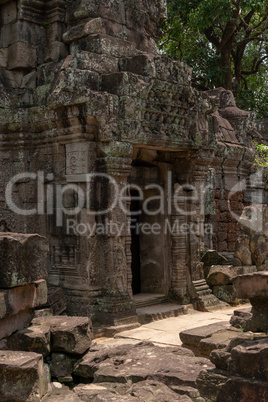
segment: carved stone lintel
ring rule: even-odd
[[[66,2],[63,0],[21,0],[19,10],[19,19],[22,20],[41,25],[45,22],[49,23],[58,22],[64,22],[66,10]]]
[[[132,144],[125,142],[117,142],[116,141],[106,144],[100,144],[97,151],[99,157],[97,162],[98,166],[98,171],[114,176],[128,176],[130,172],[131,168],[132,158],[131,159],[132,151]]]

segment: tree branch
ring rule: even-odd
[[[248,90],[248,86],[246,78],[241,75],[241,79],[243,80],[245,86],[245,90]]]
[[[236,25],[239,15],[239,10],[235,9],[233,14],[233,18],[229,21],[227,23],[223,34],[222,39],[218,48],[217,47],[217,52],[219,55],[222,51],[222,49],[226,46],[228,42],[230,42],[236,30]]]
[[[247,38],[239,42],[234,43],[232,47],[233,48],[234,48],[241,45],[247,44],[254,41],[259,41],[263,42],[264,41],[262,37],[261,37],[257,35],[257,36]],[[262,31],[260,34],[263,33]],[[267,40],[265,41],[266,43],[267,41]]]
[[[212,26],[210,27],[204,31],[204,33],[208,40],[217,48],[219,47],[220,43],[220,41],[214,30]]]
[[[259,70],[260,67],[262,63],[265,59],[268,59],[268,55],[264,57],[259,60],[255,67],[255,69],[253,69],[254,67],[254,65],[250,71],[241,71],[241,74],[246,75],[251,75],[256,74]]]

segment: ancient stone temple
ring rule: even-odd
[[[67,312],[72,315],[86,315],[111,323],[124,323],[127,318],[134,315],[133,293],[162,294],[183,304],[195,301],[199,297],[196,289],[203,279],[201,256],[208,248],[227,254],[233,253],[239,229],[235,219],[251,201],[252,180],[248,180],[255,155],[250,142],[256,135],[254,114],[240,110],[236,107],[232,92],[221,89],[200,94],[191,87],[191,69],[160,54],[156,44],[161,37],[160,25],[166,16],[165,0],[0,0],[0,106],[1,199],[0,210],[1,232],[36,233],[47,237],[50,245],[48,268],[50,285],[63,288],[68,302]],[[145,203],[150,213],[141,208]],[[264,189],[259,181],[261,196]]]

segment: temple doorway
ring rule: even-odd
[[[138,212],[140,208],[138,197],[139,193],[137,190],[131,190],[131,203],[130,207],[131,215],[131,246],[132,262],[131,266],[132,272],[132,288],[133,294],[141,293],[141,270],[140,247],[140,237],[137,229],[139,224],[139,217]]]
[[[131,190],[131,202],[130,206],[131,220],[131,247],[132,261],[131,265],[132,275],[132,290],[134,295],[141,294],[167,294],[169,286],[169,264],[170,244],[164,231],[164,216],[160,214],[154,215],[146,214],[142,208],[142,201],[139,200],[139,192],[136,190]],[[152,196],[152,192],[143,191],[144,200]],[[156,224],[160,227],[157,233],[151,232],[151,230]]]

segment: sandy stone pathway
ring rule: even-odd
[[[190,309],[189,310],[188,314],[149,323],[135,329],[119,333],[114,338],[118,340],[121,339],[129,339],[143,341],[150,341],[159,346],[175,345],[178,346],[182,344],[179,336],[179,332],[189,329],[219,322],[229,322],[234,310],[245,308],[250,306],[248,303],[243,305],[210,312],[201,312]],[[100,338],[96,339],[97,343],[108,342],[112,340],[108,338]]]

